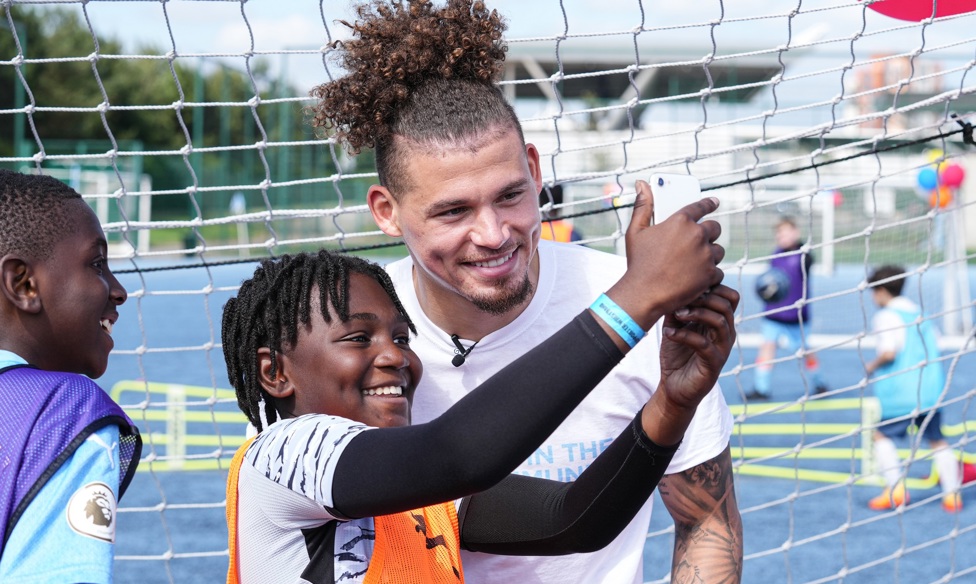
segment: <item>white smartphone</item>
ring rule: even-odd
[[[691,175],[683,174],[657,173],[652,175],[649,182],[653,194],[654,206],[654,224],[664,221],[679,209],[702,198],[700,183],[697,178]]]

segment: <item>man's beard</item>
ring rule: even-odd
[[[499,295],[475,297],[469,298],[470,302],[482,311],[494,315],[502,315],[524,303],[533,293],[533,287],[527,273],[524,278],[517,288],[511,291],[506,291],[500,297]]]

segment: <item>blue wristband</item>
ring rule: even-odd
[[[590,308],[605,322],[632,348],[647,334],[627,313],[605,294],[601,294],[593,303]]]

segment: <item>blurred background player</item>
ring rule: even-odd
[[[574,242],[582,240],[582,235],[573,225],[572,221],[561,218],[561,209],[552,208],[563,204],[563,187],[560,183],[555,185],[544,187],[539,196],[539,207],[551,206],[548,210],[542,209],[542,229],[540,235],[542,239],[559,242]]]
[[[905,437],[910,426],[916,426],[934,451],[934,460],[943,494],[943,509],[953,513],[961,510],[962,502],[959,490],[961,479],[959,462],[941,432],[941,413],[937,405],[945,388],[946,378],[940,361],[935,331],[930,321],[923,318],[920,307],[901,294],[904,283],[904,268],[887,264],[875,270],[868,278],[874,303],[881,309],[872,318],[872,328],[877,340],[877,356],[865,366],[867,375],[878,377],[873,383],[874,392],[881,406],[881,421],[874,433],[874,452],[887,486],[883,493],[869,502],[870,509],[885,510],[909,503],[909,496],[903,480],[905,472],[901,468],[893,439]]]
[[[760,276],[757,282],[757,293],[764,302],[764,317],[761,327],[762,340],[757,357],[753,389],[745,396],[747,400],[757,401],[771,399],[771,377],[777,348],[782,347],[790,352],[808,348],[806,340],[810,325],[810,305],[804,302],[800,308],[795,306],[798,301],[809,299],[811,269],[814,259],[811,253],[802,250],[801,230],[792,216],[781,216],[775,227],[775,237],[776,245],[770,265],[770,271]],[[819,360],[813,353],[805,355],[804,366],[816,394],[825,393],[828,389],[819,372]]]
[[[106,240],[96,215],[77,192],[52,177],[0,170],[0,413],[0,582],[111,582],[117,505],[134,473],[141,450],[140,436],[131,421],[103,390],[90,380],[103,375],[114,343],[110,333],[128,294],[108,268]]]

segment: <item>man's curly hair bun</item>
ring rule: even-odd
[[[344,77],[315,87],[310,93],[319,102],[310,108],[312,126],[335,132],[338,140],[348,145],[355,152],[382,144],[389,135],[391,122],[415,89],[430,81],[455,80],[492,84],[499,80],[503,69],[506,47],[502,35],[506,27],[503,17],[493,10],[489,11],[481,0],[448,0],[443,8],[436,8],[430,0],[371,0],[356,7],[358,19],[355,24],[341,21],[352,30],[352,39],[335,43],[342,50],[337,63],[349,73]]]

